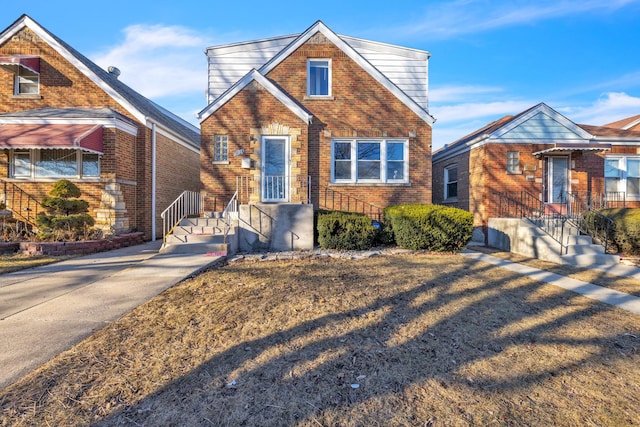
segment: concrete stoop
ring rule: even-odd
[[[576,234],[576,228],[567,225],[562,235],[566,246],[566,254],[558,241],[527,220],[515,219],[504,219],[500,218],[490,222],[489,231],[489,245],[501,249],[527,256],[557,263],[577,266],[610,265],[617,265],[620,261],[620,256],[607,254],[603,246],[594,244],[590,236]]]
[[[219,218],[202,217],[200,218],[184,218],[179,225],[173,229],[172,234],[166,236],[165,242],[159,253],[186,254],[195,254],[199,253],[206,254],[226,255],[237,251],[237,224],[231,224],[225,241],[224,235],[226,226],[225,222]]]

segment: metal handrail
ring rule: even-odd
[[[566,198],[569,209],[569,215],[571,219],[581,232],[590,236],[597,242],[603,245],[605,249],[605,253],[608,251],[612,233],[615,226],[615,221],[598,210],[603,208],[601,202],[598,208],[594,207],[594,200],[598,200],[599,198],[594,199],[590,193],[574,193],[566,192]],[[624,201],[624,192],[622,192],[623,198]]]
[[[29,227],[31,227],[31,231],[37,229],[36,219],[40,213],[44,212],[45,208],[41,204],[35,197],[26,192],[14,183],[1,180],[3,184],[4,198],[4,202],[7,209],[11,210],[13,216],[19,221],[23,222],[27,225],[26,230],[30,232]]]
[[[188,191],[184,191],[160,215],[163,221],[163,245],[166,244],[167,237],[180,222],[186,217],[194,215],[200,215],[203,211],[203,202],[202,195],[198,192]]]
[[[344,211],[348,212],[361,213],[368,216],[373,220],[381,222],[383,214],[383,209],[372,204],[352,196],[341,193],[328,187],[324,187],[324,196],[321,200],[320,207],[322,209]]]
[[[289,199],[296,191],[299,196],[299,201],[303,203],[311,204],[311,176],[299,176],[295,177],[287,176],[263,176],[259,177],[249,176],[236,176],[236,181],[237,199],[240,204],[247,204],[252,200],[252,196],[257,196],[256,199],[260,200],[264,200],[265,196],[264,192],[265,188],[276,189],[266,184],[281,185],[288,188],[288,193],[285,194]]]
[[[238,219],[238,191],[236,191],[222,213],[222,218],[225,224],[224,237],[223,241],[226,246],[227,243],[227,239],[231,226],[231,221],[237,219]]]
[[[564,228],[569,218],[549,204],[545,204],[540,198],[536,197],[525,191],[511,193],[495,193],[498,197],[498,214],[502,217],[521,218],[526,219],[544,232],[560,244],[560,254],[567,252],[567,246],[564,241]]]

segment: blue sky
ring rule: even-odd
[[[89,4],[85,1],[18,0],[3,4],[0,27],[5,28],[24,13],[103,67],[115,65],[122,71],[121,80],[139,92],[196,125],[195,114],[206,106],[206,46],[299,33],[320,19],[336,33],[429,51],[431,55],[429,80],[430,113],[437,118],[433,132],[434,150],[506,114],[516,114],[542,101],[577,123],[600,125],[640,113],[640,0],[524,1],[340,1],[309,2],[259,1],[224,2],[117,0]]]

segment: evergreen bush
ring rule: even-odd
[[[317,219],[318,242],[321,247],[327,249],[350,250],[366,250],[372,247],[378,233],[378,228],[373,225],[371,219],[365,215],[361,214],[336,211],[326,213],[322,212],[318,214]]]
[[[473,217],[471,213],[458,208],[424,204],[406,204],[389,207],[384,210],[385,222],[388,223],[397,245],[409,249],[416,250],[425,249],[433,251],[456,251],[465,247],[471,239],[473,231]]]

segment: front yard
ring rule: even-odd
[[[569,292],[457,255],[408,253],[353,260],[311,257],[297,260],[258,261],[255,257],[233,262],[175,286],[64,353],[16,383],[0,391],[0,425],[178,425],[325,426],[532,425],[619,426],[640,424],[640,317]],[[616,282],[603,276],[597,280]]]

